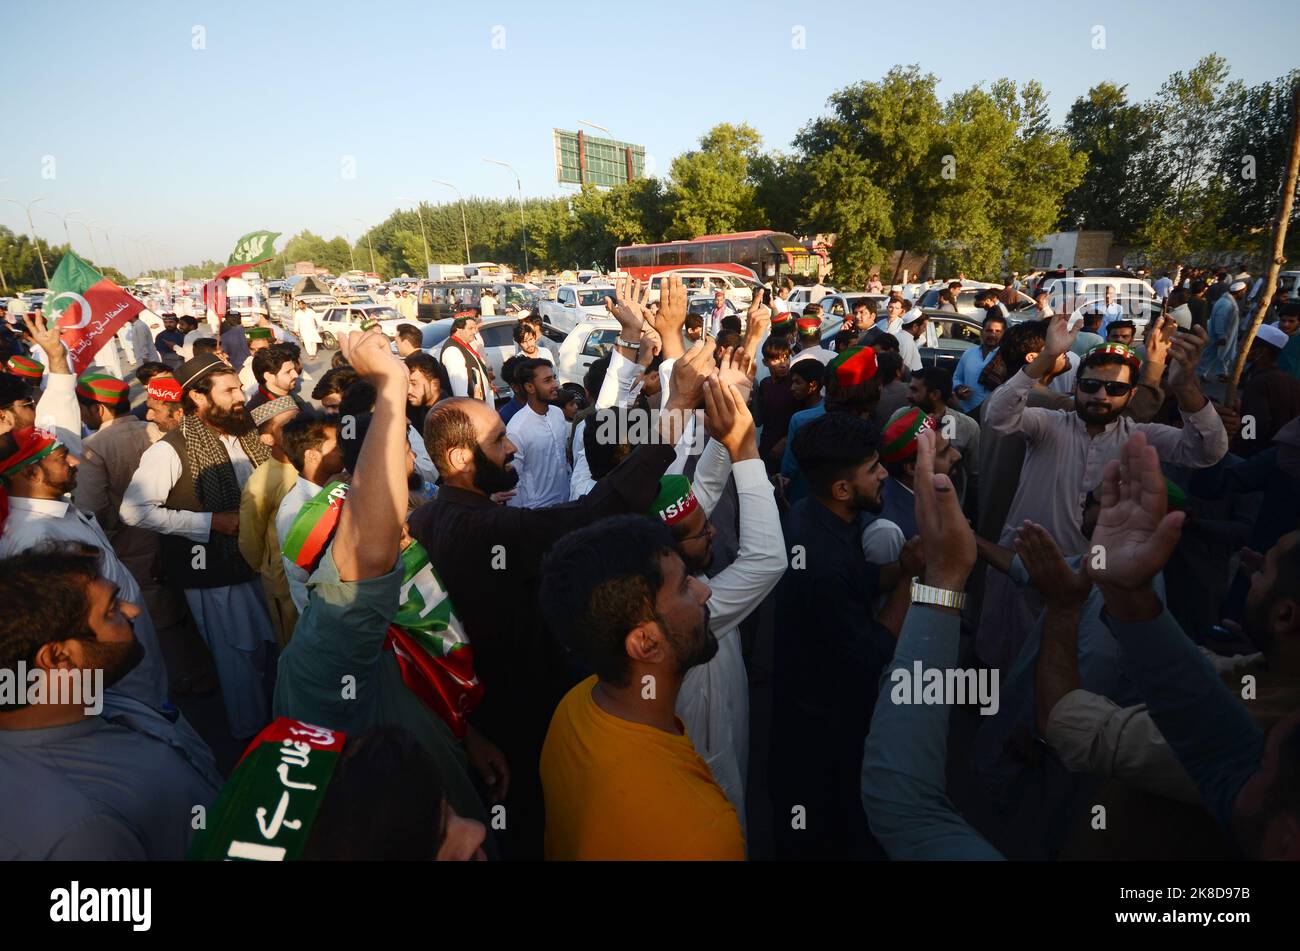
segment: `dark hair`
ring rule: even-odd
[[[372,413],[377,397],[377,390],[371,383],[359,378],[343,392],[339,407],[339,416],[367,414]]]
[[[376,726],[347,739],[311,829],[301,858],[308,860],[371,861],[425,861],[434,859],[446,836],[444,814],[446,791],[436,760],[411,732],[400,726]],[[392,777],[402,777],[396,784]]]
[[[539,358],[529,358],[519,364],[515,371],[515,376],[521,388],[528,384],[535,383],[535,377],[536,371],[542,368],[553,368],[552,364],[547,360]]]
[[[294,356],[283,344],[273,344],[254,352],[252,359],[252,368],[255,381],[258,388],[265,384],[264,375],[268,373],[277,374],[285,363],[296,363]]]
[[[198,322],[194,316],[190,315],[181,315],[182,316],[176,317],[178,324],[190,324],[197,328]]]
[[[308,408],[300,412],[283,426],[281,434],[282,448],[288,459],[298,471],[302,472],[305,466],[305,452],[310,449],[319,450],[327,437],[329,429],[338,427],[338,420]]]
[[[665,582],[660,557],[675,551],[671,532],[661,521],[638,515],[622,515],[604,519],[562,537],[544,558],[541,569],[540,606],[549,628],[603,681],[620,686],[626,685],[630,673],[624,639],[632,628],[653,618],[655,597]]]
[[[320,400],[327,396],[337,393],[342,394],[354,383],[358,381],[359,377],[354,369],[348,366],[329,368],[312,390],[311,397],[315,400]]]
[[[0,371],[0,407],[6,407],[17,401],[32,398],[32,385],[26,380],[6,372]]]
[[[896,354],[900,352],[900,343],[896,336],[892,333],[886,332],[882,332],[873,339],[871,343],[872,348],[885,352],[881,355]]]
[[[818,359],[812,358],[794,361],[790,368],[791,377],[797,375],[807,383],[820,386],[824,381],[826,374],[825,366]]]
[[[331,357],[331,368],[349,367],[350,364],[341,349]]]
[[[886,383],[891,382],[900,377],[904,366],[902,358],[897,350],[882,353],[877,355],[877,368],[876,379],[881,382],[882,387]],[[893,335],[884,335],[891,337]]]
[[[502,380],[511,387],[520,386],[521,384],[517,376],[518,370],[522,364],[531,359],[522,354],[517,354],[510,357],[503,362],[501,374]]]
[[[449,377],[442,363],[436,358],[422,350],[411,353],[404,359],[408,369],[417,371],[424,375],[427,379],[440,381],[440,393],[443,398],[451,395],[451,387]]]
[[[562,384],[559,388],[559,392],[557,403],[562,407],[573,401],[577,401],[579,409],[585,408],[587,402],[585,392],[582,386],[572,382]]]
[[[938,392],[942,402],[946,404],[951,397],[953,378],[952,372],[938,367],[924,367],[912,373],[913,379],[920,379],[927,390]]]
[[[1283,316],[1292,317],[1300,317],[1300,300],[1295,301],[1289,301],[1279,306],[1278,311],[1279,317]]]
[[[828,413],[801,427],[795,435],[791,448],[796,461],[808,480],[812,493],[819,498],[828,498],[833,483],[848,476],[850,472],[878,453],[879,435],[875,428],[855,415],[839,412]]]
[[[343,410],[342,404],[338,420],[338,442],[341,448],[343,461],[343,468],[350,473],[354,473],[364,441],[373,417],[369,409],[362,412],[350,412]],[[357,385],[372,386],[364,382]],[[345,394],[344,403],[348,398]],[[350,417],[351,425],[347,424]]]
[[[721,329],[716,338],[716,352],[720,360],[721,356],[721,352],[724,348],[740,346],[742,337],[739,331],[728,329]]]
[[[512,338],[516,344],[521,344],[525,334],[531,334],[538,337],[537,329],[529,322],[520,319],[512,329]]]
[[[703,325],[703,319],[702,315],[694,313],[688,313],[685,319],[684,326],[686,330],[702,329]]]
[[[1041,352],[1046,343],[1046,336],[1049,319],[1020,322],[1009,327],[1001,340],[999,350],[1005,369],[1007,380],[1025,365],[1027,354]]]
[[[981,325],[985,329],[992,322],[998,322],[1002,323],[1005,329],[1008,323],[1006,316],[999,310],[993,310],[985,315]]]
[[[219,346],[219,339],[212,337],[201,337],[195,339],[191,345],[192,355],[197,356],[201,354],[209,354],[214,355]]]
[[[231,375],[237,376],[234,370],[227,365],[207,373],[183,390],[182,405],[185,414],[190,415],[197,413],[197,405],[192,398],[192,393],[199,393],[211,400],[210,393],[217,379],[222,376]]]
[[[832,372],[828,371],[824,381],[824,401],[827,412],[846,413],[857,416],[863,416],[871,413],[879,402],[881,391],[881,384],[878,371],[876,376],[863,382],[849,385],[841,384]]]
[[[833,338],[832,345],[836,351],[841,352],[855,345],[859,335],[857,331],[852,329],[844,329],[837,332]]]
[[[1106,365],[1115,365],[1127,367],[1130,371],[1129,382],[1136,380],[1137,372],[1131,362],[1120,355],[1097,350],[1087,353],[1079,363],[1076,375],[1076,380],[1082,376],[1085,370]]]
[[[80,405],[92,408],[102,406],[108,409],[114,418],[122,417],[130,412],[131,408],[129,396],[126,392],[116,400],[110,403],[86,397],[78,393],[76,399]]]
[[[603,356],[590,364],[583,378],[583,386],[587,393],[589,398],[593,403],[599,396],[610,362],[610,356]]]
[[[814,303],[809,303],[803,307],[802,316],[820,316],[823,310],[820,304]]]
[[[789,355],[792,349],[789,341],[785,338],[780,336],[770,336],[763,343],[761,352],[763,357],[769,359],[774,359],[782,355]]]
[[[422,349],[423,338],[420,328],[415,325],[408,323],[398,324],[396,331],[396,338],[405,341],[419,350]]]
[[[31,666],[39,649],[48,643],[71,639],[96,640],[89,626],[90,605],[87,590],[90,583],[99,578],[100,549],[75,542],[48,542],[0,561],[0,603],[6,606],[0,613],[0,670],[16,671],[18,662]],[[25,705],[25,690],[20,687],[16,694],[18,702],[0,705],[3,710],[18,709]]]
[[[1110,323],[1107,327],[1107,334],[1109,335],[1110,331],[1115,328],[1128,329],[1133,330],[1136,334],[1136,325],[1133,321],[1127,320],[1117,320]]]
[[[453,318],[453,331],[457,331],[463,329],[471,321],[478,321],[481,319],[478,312],[461,317],[457,317]]]
[[[164,363],[156,361],[145,361],[140,364],[134,372],[136,379],[142,386],[146,386],[151,378],[161,373],[171,373],[171,368]]]
[[[739,316],[735,314],[727,314],[720,320],[720,330],[729,331],[733,331],[738,334],[742,332],[742,324]]]
[[[440,402],[430,409],[426,416],[422,433],[427,453],[440,474],[445,477],[448,473],[445,467],[448,453],[455,449],[464,449],[472,452],[479,447],[478,437],[471,418],[454,399]]]

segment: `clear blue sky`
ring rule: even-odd
[[[1296,65],[1297,10],[1293,0],[1151,2],[979,0],[898,2],[736,3],[471,2],[144,0],[0,0],[0,86],[4,93],[0,196],[49,199],[36,208],[80,209],[111,224],[115,246],[127,235],[151,236],[167,265],[225,257],[243,232],[266,227],[289,235],[305,228],[330,236],[382,220],[404,195],[439,201],[454,197],[431,178],[455,182],[466,194],[513,197],[515,184],[508,170],[482,162],[484,155],[513,163],[529,196],[561,194],[554,170],[551,128],[575,129],[580,118],[608,127],[617,138],[643,144],[658,175],[716,122],[749,122],[770,146],[783,148],[835,90],[913,61],[941,78],[940,95],[1000,76],[1043,83],[1058,121],[1075,98],[1103,78],[1128,84],[1133,99],[1146,98],[1171,74],[1213,51],[1227,58],[1234,77],[1252,84],[1277,77]],[[38,211],[36,230],[49,241],[64,241],[62,223]],[[0,224],[27,231],[23,210],[0,202]],[[1106,29],[1106,50],[1092,49],[1093,25]],[[85,232],[73,225],[73,247],[88,251]],[[42,178],[43,157],[54,156],[54,179]],[[344,157],[355,157],[355,178],[342,177]],[[195,27],[203,28],[206,49],[195,49]],[[795,27],[802,27],[805,49],[792,45]]]

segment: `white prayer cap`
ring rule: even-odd
[[[924,315],[920,306],[914,305],[911,309],[905,312],[901,319],[903,327],[909,325],[922,318]]]
[[[1246,289],[1248,284],[1243,280],[1234,280],[1229,287],[1229,292],[1235,293],[1235,292]]]
[[[1264,324],[1259,327],[1257,333],[1257,337],[1264,342],[1276,348],[1280,349],[1285,348],[1289,340],[1287,334],[1278,327],[1270,324]]]

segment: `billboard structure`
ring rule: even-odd
[[[645,147],[606,138],[590,136],[581,131],[572,132],[558,129],[553,130],[557,181],[562,184],[591,184],[602,187],[612,187],[645,176]]]

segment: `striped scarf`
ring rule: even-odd
[[[187,413],[182,417],[181,430],[194,483],[195,496],[205,512],[219,512],[237,511],[240,507],[241,489],[227,451],[211,428],[204,424],[196,414]],[[269,450],[258,438],[257,430],[253,429],[238,438],[241,446],[255,467],[260,466],[269,456]],[[237,536],[213,533],[208,545],[215,546],[220,554],[229,558],[240,559]]]

